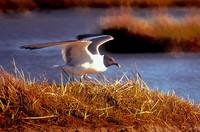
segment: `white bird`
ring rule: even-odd
[[[66,41],[56,42],[52,42],[40,44],[33,44],[29,45],[21,46],[21,48],[28,49],[37,49],[44,48],[52,46],[61,46],[62,48],[61,52],[62,54],[63,59],[65,63],[64,65],[58,66],[57,67],[61,68],[64,72],[72,75],[73,76],[84,76],[88,74],[100,73],[106,71],[109,66],[115,65],[119,67],[121,67],[120,66],[114,58],[110,56],[106,55],[101,55],[99,51],[99,47],[106,42],[114,39],[112,36],[108,35],[101,35],[89,37],[86,36],[78,40]]]

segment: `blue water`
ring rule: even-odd
[[[99,23],[102,16],[114,11],[102,9],[84,9],[79,8],[73,9],[51,11],[36,12],[21,14],[0,15],[0,63],[7,71],[14,72],[12,62],[14,59],[18,67],[23,69],[24,73],[30,73],[32,77],[37,78],[41,76],[45,76],[50,80],[58,80],[60,77],[60,73],[50,68],[54,65],[63,63],[59,48],[52,48],[36,50],[32,51],[19,49],[19,47],[26,44],[39,43],[53,41],[58,41],[70,39],[74,39],[76,35],[88,33],[98,33],[100,28]],[[153,89],[158,89],[165,92],[171,91],[175,91],[176,94],[187,99],[190,99],[200,103],[200,54],[126,54],[128,55],[120,54],[110,54],[117,59],[122,66],[119,70],[117,67],[111,67],[104,73],[108,78],[113,79],[121,77],[125,72],[126,75],[131,77],[136,70],[141,74],[145,82]],[[134,9],[133,14],[138,16],[147,17],[154,14],[155,11]],[[174,9],[169,12],[170,14],[176,17],[183,17],[188,14],[186,9]]]
[[[171,54],[138,54],[132,55],[134,54],[131,54],[127,55],[117,55],[118,60],[121,62],[122,66],[123,67],[121,72],[127,72],[127,75],[131,76],[133,72],[138,71],[142,76],[145,81],[150,87],[154,89],[158,89],[165,92],[171,91],[175,91],[176,94],[185,98],[195,100],[196,102],[200,102],[199,94],[200,92],[200,54],[181,54],[177,55]],[[118,69],[114,69],[116,73]]]

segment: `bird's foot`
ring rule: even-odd
[[[98,82],[96,83],[100,82],[95,78],[93,78],[87,75],[83,75],[82,77],[81,75],[80,81],[83,82],[84,80],[90,82]]]
[[[81,82],[85,81],[83,80],[90,81],[92,80],[92,77],[89,76],[85,74],[86,75],[82,75],[80,79]]]
[[[67,82],[71,82],[76,81],[75,77],[72,75],[68,73],[62,68],[62,72],[65,74],[63,74],[65,79]]]

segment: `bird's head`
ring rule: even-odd
[[[117,67],[121,67],[120,66],[114,58],[110,56],[106,55],[104,55],[104,65],[107,67],[114,65],[116,65]]]

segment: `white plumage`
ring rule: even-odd
[[[112,57],[104,57],[106,56],[100,54],[99,49],[100,46],[106,42],[112,40],[113,38],[112,36],[108,35],[101,35],[99,36],[87,37],[80,40],[67,41],[57,42],[53,42],[42,44],[35,44],[23,46],[20,48],[31,49],[36,49],[48,47],[53,46],[58,46],[58,45],[62,47],[61,53],[65,64],[61,66],[57,66],[57,68],[62,68],[64,71],[73,75],[79,76],[87,74],[91,74],[106,71],[108,66],[113,65],[117,65],[119,66],[116,62]]]

